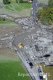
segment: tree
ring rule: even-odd
[[[3,3],[6,4],[10,4],[10,0],[3,0]]]
[[[48,6],[51,7],[53,7],[53,0],[49,0],[48,2]]]

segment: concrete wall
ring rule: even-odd
[[[39,4],[40,3],[48,4],[48,0],[38,0]]]

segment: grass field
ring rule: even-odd
[[[12,0],[12,3],[7,5],[3,5],[2,1],[0,0],[0,4],[4,6],[1,8],[0,9],[0,14],[6,14],[10,15],[14,17],[19,17],[26,16],[30,16],[31,12],[31,10],[32,4],[30,3],[21,3],[17,4],[19,3],[14,3],[14,0]]]
[[[21,61],[17,55],[15,51],[8,48],[0,48],[0,80],[31,80],[30,77],[26,77],[25,75],[25,77],[21,76],[18,76],[18,73],[23,74],[21,73],[26,74],[28,73],[24,66],[23,65]]]
[[[32,4],[30,3],[22,3],[16,4],[18,3],[13,3],[11,4],[5,6],[5,7],[7,10],[14,11],[18,12],[19,11],[26,9],[30,9],[32,6]]]
[[[22,62],[11,61],[5,62],[1,61],[0,64],[0,80],[30,80],[30,77],[26,77],[25,75],[25,77],[21,76],[18,76],[18,73],[23,74],[21,73],[26,74],[27,74],[26,70],[24,68],[21,63]]]

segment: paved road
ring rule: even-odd
[[[17,53],[20,58],[24,64],[32,78],[32,80],[41,80],[39,78],[39,74],[37,70],[37,67],[35,66],[33,66],[33,68],[30,67],[29,62],[32,62],[34,64],[29,56],[29,54],[28,54],[23,50],[25,49],[20,49],[17,47],[19,43],[24,43],[22,44],[26,45],[30,44],[30,41],[25,41],[26,38],[31,35],[36,33],[36,32],[39,28],[35,29],[30,29],[27,31],[22,30],[25,31],[19,34],[19,35],[14,37],[14,39],[13,43],[17,48]]]
[[[30,37],[30,35],[35,34],[40,29],[41,29],[40,26],[37,25],[37,24],[35,24],[35,27],[30,28],[28,30],[25,30],[23,29],[22,32],[18,34],[18,36],[14,36],[13,45],[15,45],[17,47],[17,53],[20,58],[27,69],[32,78],[32,80],[41,80],[39,79],[39,73],[38,74],[37,67],[36,66],[33,66],[33,68],[31,68],[29,64],[31,61],[33,64],[34,65],[34,62],[32,62],[31,57],[28,56],[29,54],[26,53],[24,50],[18,48],[17,46],[18,46],[19,43],[23,43],[24,45],[30,45],[31,44],[32,45],[33,44],[33,40],[32,43],[30,42],[30,39],[28,39],[28,37]],[[10,16],[7,16],[5,15],[4,16],[2,15],[2,17],[4,17],[8,19],[8,18],[13,20],[14,18]],[[33,38],[33,35],[32,38]],[[26,39],[27,38],[27,39]],[[27,40],[27,41],[26,41]]]
[[[37,29],[32,29],[34,28],[27,30],[29,31],[24,31],[23,29],[23,32],[19,34],[19,35],[14,37],[14,44],[17,45],[21,42],[25,44],[25,39],[29,36],[36,33],[36,31],[40,29],[40,28],[37,27]]]
[[[39,80],[39,75],[37,69],[36,65],[35,67],[34,65],[32,69],[31,66],[28,64],[31,62],[34,64],[31,59],[28,55],[28,54],[25,53],[24,50],[17,48],[18,51],[17,52],[18,55],[27,69],[32,78],[32,80]],[[14,36],[13,44],[16,46],[20,43],[22,43],[26,45],[29,45],[30,43],[31,42],[27,39],[29,41],[24,40],[29,36],[30,38],[30,35],[37,33],[35,32],[41,28],[35,24],[34,30],[33,28],[29,28],[31,29],[25,31],[23,28],[23,30],[18,36]],[[14,18],[8,15],[2,15],[1,17],[9,19],[13,21],[15,21]],[[36,27],[36,28],[35,29],[35,27]],[[33,44],[33,43],[32,42],[32,44]]]
[[[35,65],[32,69],[28,63],[30,62],[30,57],[28,60],[28,56],[26,56],[24,52],[18,49],[17,54],[22,61],[24,65],[27,69],[32,79],[33,80],[39,80],[39,75],[37,71],[37,67]]]

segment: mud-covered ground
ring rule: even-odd
[[[17,24],[13,22],[7,23],[9,22],[5,23],[1,23],[0,26],[0,59],[4,59],[8,60],[9,59],[13,59],[17,60],[18,58],[17,54],[16,54],[15,50],[11,49],[10,49],[9,45],[12,45],[9,43],[13,41],[12,37],[13,39],[14,33],[16,35],[21,31],[21,27]]]

